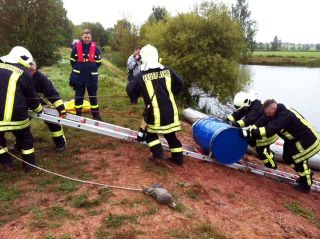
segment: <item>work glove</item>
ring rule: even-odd
[[[147,133],[145,129],[140,128],[136,139],[138,143],[139,142],[143,142],[146,141],[146,137]]]
[[[243,136],[248,139],[251,138],[251,133],[250,129],[242,129],[242,131],[241,131]]]

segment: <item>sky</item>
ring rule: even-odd
[[[258,31],[255,38],[257,42],[272,42],[276,34],[282,42],[303,43],[320,43],[320,32],[319,28],[320,20],[320,0],[245,0],[249,4],[249,8],[252,14],[251,18],[257,21],[258,25]],[[152,6],[156,6],[165,7],[173,16],[178,13],[185,12],[192,10],[194,5],[202,2],[202,0],[140,0],[136,1],[120,0],[112,0],[112,4],[106,0],[63,0],[65,9],[67,10],[67,17],[75,24],[80,24],[83,22],[100,22],[106,28],[113,27],[117,20],[123,19],[124,17],[128,18],[131,22],[137,25],[143,24],[152,12]],[[219,0],[228,5],[235,4],[236,0]]]

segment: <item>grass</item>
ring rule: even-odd
[[[110,227],[111,228],[120,227],[124,225],[127,222],[132,224],[132,223],[136,224],[138,222],[138,218],[137,216],[127,215],[120,215],[112,214],[110,213],[104,220],[103,225],[108,228]]]
[[[209,223],[203,222],[205,223],[201,223],[197,224],[191,228],[185,228],[185,230],[178,230],[174,229],[168,232],[173,238],[182,239],[226,239],[226,237],[218,231],[218,229],[213,225]]]
[[[242,60],[244,64],[249,64],[272,65],[276,65],[293,66],[320,67],[320,51],[308,51],[304,52],[296,51],[256,51],[246,59]]]
[[[253,54],[254,57],[287,57],[304,58],[320,58],[320,51],[254,51]]]
[[[304,218],[305,218],[313,224],[319,229],[320,229],[320,224],[313,210],[309,208],[305,208],[301,206],[298,202],[292,201],[294,202],[289,202],[285,204],[285,206],[289,211],[293,212],[293,213],[303,217]]]
[[[13,187],[14,188],[11,188],[5,185],[0,184],[0,202],[5,201],[10,201],[14,199],[19,197],[21,193],[20,191]]]

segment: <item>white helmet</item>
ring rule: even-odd
[[[145,46],[140,50],[141,60],[142,64],[141,65],[141,71],[148,71],[146,70],[158,68],[163,69],[164,67],[163,65],[159,63],[158,51],[157,50],[155,47],[149,44]]]
[[[8,63],[20,64],[28,68],[30,67],[30,65],[34,64],[33,56],[31,54],[26,48],[19,46],[13,47],[9,54],[0,58],[3,62]]]
[[[248,93],[244,92],[239,92],[235,95],[233,103],[234,105],[237,109],[241,109],[241,108],[250,106],[252,101],[253,101],[252,99],[252,95]]]

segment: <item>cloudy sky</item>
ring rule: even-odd
[[[256,41],[271,42],[276,34],[283,42],[306,43],[320,43],[320,29],[319,31],[320,16],[319,12],[320,8],[320,0],[247,0],[250,9],[252,13],[252,18],[258,22],[258,32],[256,36]],[[201,0],[140,0],[136,1],[120,0],[113,0],[111,5],[110,1],[102,0],[63,0],[65,9],[67,10],[67,16],[73,23],[78,24],[85,21],[94,22],[100,22],[106,28],[113,27],[116,21],[125,17],[129,18],[131,22],[140,25],[148,18],[152,11],[152,6],[159,6],[164,7],[173,15],[182,12],[189,11],[194,5],[201,2]],[[221,0],[228,5],[234,4],[237,0]]]

